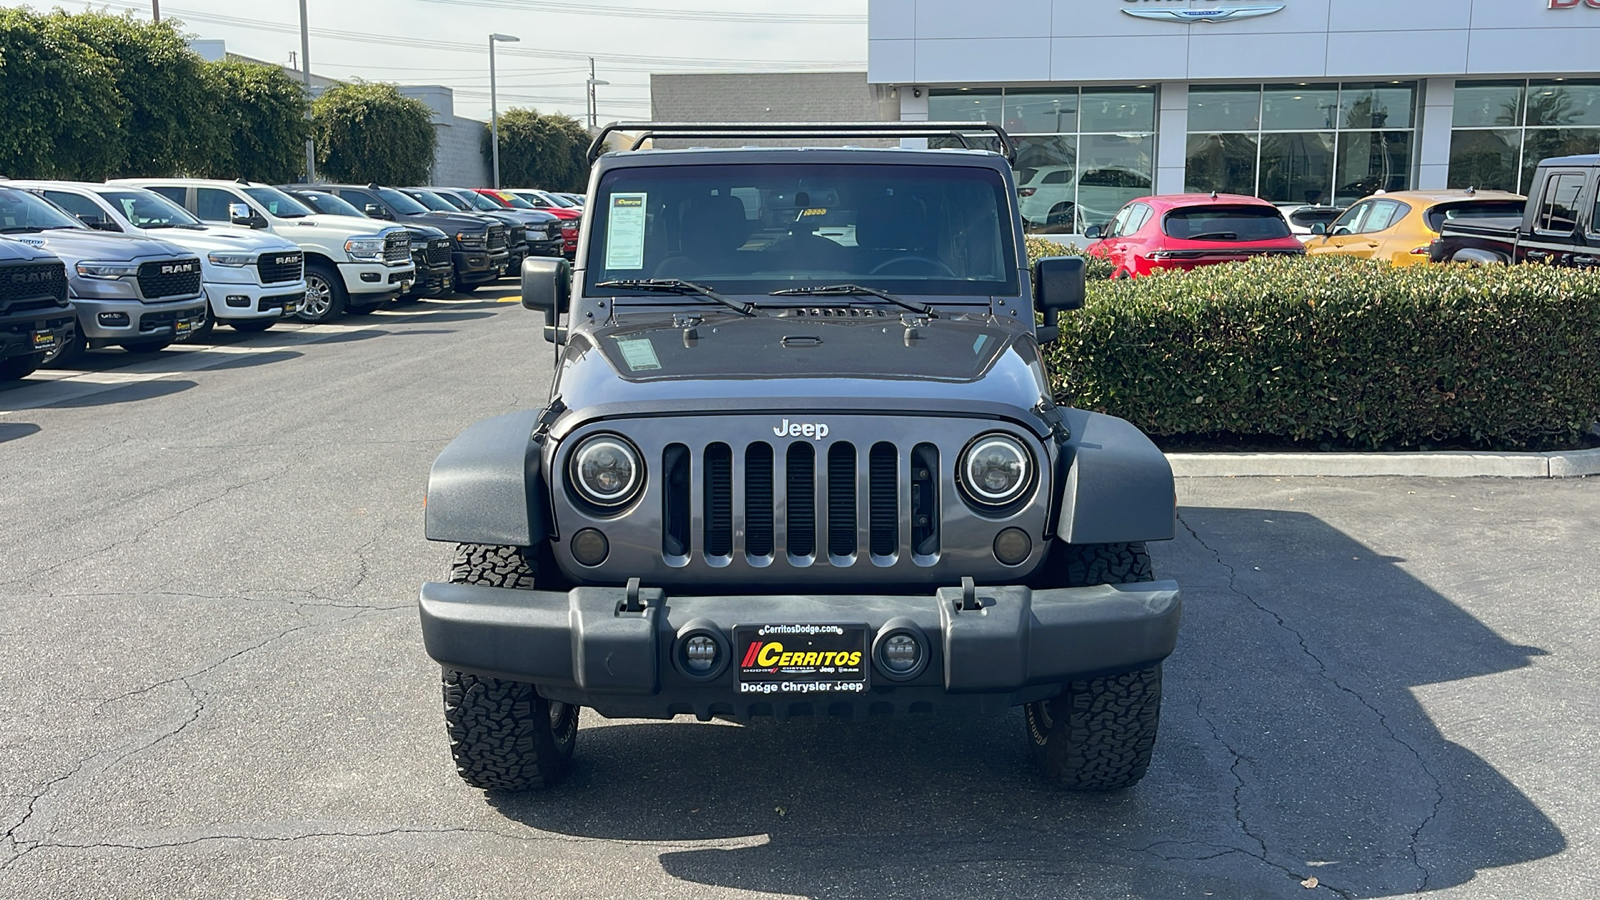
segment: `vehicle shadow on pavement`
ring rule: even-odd
[[[0,443],[18,440],[38,433],[43,429],[39,425],[32,423],[6,423],[0,422]]]
[[[181,393],[197,386],[196,382],[188,380],[168,380],[163,379],[138,382],[68,399],[33,405],[28,409],[66,409],[87,408],[155,399]],[[6,407],[0,402],[0,411]]]
[[[1279,510],[1184,509],[1177,542],[1155,546],[1157,572],[1185,587],[1185,619],[1178,652],[1167,662],[1161,736],[1148,778],[1132,790],[1102,796],[1061,793],[1040,782],[1025,751],[1020,714],[978,721],[914,719],[859,723],[808,720],[743,727],[615,723],[586,714],[572,782],[544,795],[488,795],[496,810],[533,828],[586,838],[707,844],[663,850],[661,865],[672,876],[697,884],[816,897],[915,895],[1038,897],[1085,896],[1181,897],[1390,896],[1461,886],[1481,870],[1541,859],[1567,847],[1559,829],[1500,770],[1442,734],[1411,688],[1476,678],[1461,691],[1494,691],[1493,675],[1526,667],[1539,650],[1511,645],[1443,596],[1316,517]]]

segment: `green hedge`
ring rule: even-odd
[[[1026,247],[1030,261],[1049,256],[1084,256],[1086,261],[1086,277],[1090,282],[1108,280],[1115,269],[1108,260],[1086,255],[1075,245],[1066,245],[1041,237],[1028,236],[1026,240]]]
[[[1507,449],[1572,447],[1600,416],[1600,274],[1533,266],[1503,267],[1427,266],[1392,268],[1367,262],[1320,259],[1264,259],[1142,279],[1091,282],[1087,308],[1061,316],[1061,340],[1050,349],[1058,401],[1127,418],[1153,435],[1246,435],[1374,448],[1450,445]]]

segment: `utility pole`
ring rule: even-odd
[[[152,9],[153,21],[158,24],[161,20],[160,12],[159,0],[152,0]]]
[[[299,0],[301,31],[301,54],[300,58],[304,89],[309,101],[311,94],[309,35],[307,17],[307,0]],[[305,146],[306,162],[306,179],[308,183],[316,183],[315,167],[315,152],[314,137],[308,135]],[[308,109],[308,120],[310,114]]]
[[[492,186],[497,191],[500,187],[497,99],[496,94],[495,51],[495,42],[518,42],[521,38],[492,32],[489,36],[489,55],[491,86],[491,133],[492,155]]]
[[[590,73],[587,83],[587,109],[589,130],[592,135],[597,130],[597,103],[596,86],[609,86],[609,82],[597,79],[595,72],[595,58],[589,57]]]

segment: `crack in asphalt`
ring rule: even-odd
[[[10,857],[0,862],[0,871],[4,871],[28,854],[42,847],[60,845],[49,840],[55,829],[55,816],[49,816],[42,822],[42,834],[38,840],[27,840],[18,835],[33,822],[40,803],[66,789],[60,787],[86,774],[91,777],[101,774],[177,735],[198,719],[205,708],[206,692],[190,683],[230,662],[303,630],[347,624],[374,610],[364,608],[355,610],[349,615],[318,622],[308,622],[290,627],[188,673],[163,680],[103,701],[95,709],[96,716],[109,704],[141,695],[168,685],[183,685],[192,707],[175,726],[159,730],[153,736],[130,748],[109,748],[80,761],[69,772],[52,779],[31,795],[20,819],[8,827],[3,835]]]
[[[1444,799],[1442,782],[1427,764],[1420,752],[1396,732],[1389,722],[1387,715],[1358,692],[1342,683],[1328,669],[1327,665],[1309,646],[1304,636],[1280,615],[1237,586],[1237,570],[1221,558],[1219,551],[1208,544],[1180,514],[1176,519],[1200,547],[1210,553],[1217,565],[1226,571],[1228,578],[1228,590],[1247,601],[1252,607],[1272,618],[1279,628],[1295,638],[1302,653],[1315,664],[1320,677],[1358,702],[1374,716],[1390,739],[1410,753],[1431,783],[1434,800],[1431,810],[1410,832],[1408,851],[1411,863],[1422,875],[1414,891],[1427,891],[1431,878],[1431,870],[1421,862],[1419,846],[1422,833],[1438,815]],[[1235,758],[1234,769],[1242,758],[1220,737],[1220,733],[1213,723],[1201,713],[1201,718]],[[1348,897],[1348,893],[1324,884],[1329,889]],[[1239,812],[1238,795],[1236,790],[1236,816]]]

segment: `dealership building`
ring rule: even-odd
[[[986,121],[1002,124],[1018,142],[1018,181],[1026,218],[1037,231],[1067,231],[1105,220],[1125,201],[1141,194],[1220,191],[1254,195],[1279,203],[1346,203],[1380,189],[1469,187],[1526,191],[1540,158],[1600,150],[1600,0],[1013,0],[987,4],[961,0],[869,0],[869,83],[880,95],[897,100],[901,120]]]

